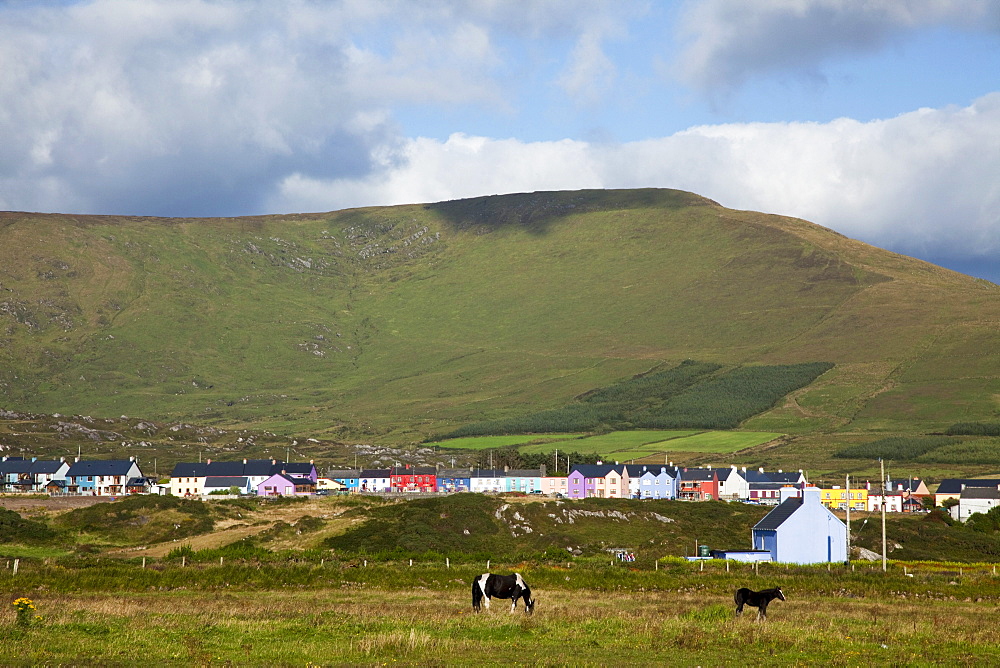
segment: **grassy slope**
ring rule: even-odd
[[[435,205],[363,209],[324,214],[219,220],[179,220],[0,213],[0,403],[14,409],[100,415],[129,415],[230,425],[254,424],[285,433],[309,431],[405,441],[464,422],[560,405],[573,396],[638,372],[690,358],[731,364],[832,361],[837,367],[746,428],[803,435],[804,449],[816,433],[835,432],[849,440],[865,433],[934,430],[960,420],[991,419],[997,412],[999,349],[995,344],[1000,290],[996,286],[861,244],[804,221],[731,210],[677,191],[588,191],[485,198]]]

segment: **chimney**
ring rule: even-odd
[[[247,460],[245,457],[243,460],[243,464],[245,465],[247,464]]]
[[[763,474],[764,473],[764,469],[763,467],[759,467],[759,473]]]
[[[210,458],[209,457],[206,461],[206,463],[210,465],[212,463],[212,459]]]
[[[547,468],[545,464],[541,464],[539,468],[540,473],[540,477],[547,477]]]

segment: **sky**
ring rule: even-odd
[[[0,0],[0,210],[191,217],[310,212],[531,191],[595,188],[665,187],[691,191],[730,207],[805,218],[853,238],[1000,283],[1000,2],[993,0],[480,0]]]

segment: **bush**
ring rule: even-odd
[[[671,369],[637,377],[586,393],[572,404],[520,417],[471,423],[448,434],[442,438],[468,436],[531,433],[607,431],[621,429],[732,429],[748,418],[770,409],[783,396],[810,383],[834,365],[821,362],[787,365],[739,367],[718,375],[719,365],[688,360]]]
[[[835,452],[833,456],[837,458],[884,459],[898,461],[912,461],[936,449],[961,442],[948,436],[925,436],[923,437],[895,437],[885,438],[845,448]]]

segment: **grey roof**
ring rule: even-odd
[[[327,470],[323,477],[334,479],[341,478],[360,478],[363,471],[354,469],[345,469],[343,470]]]
[[[364,478],[390,478],[391,469],[387,468],[381,468],[379,469],[365,469],[361,471],[359,477]]]
[[[624,473],[624,465],[595,464],[593,465],[573,465],[573,472],[578,472],[585,478],[605,478],[610,472],[615,471],[620,473]]]
[[[249,476],[269,476],[282,470],[282,463],[275,460],[268,459],[266,460],[247,460],[243,467],[242,474]]]
[[[126,475],[136,463],[131,460],[81,460],[72,464],[67,472],[67,477],[82,476],[107,475]]]
[[[943,479],[936,490],[936,494],[961,494],[963,486],[968,487],[992,487],[997,488],[1000,484],[1000,479]]]
[[[679,470],[677,467],[664,464],[648,464],[646,465],[641,465],[641,471],[637,474],[633,475],[630,468],[630,477],[640,477],[646,474],[652,474],[656,476],[660,475],[665,472],[669,477],[676,478],[680,475]]]
[[[708,481],[713,479],[718,474],[712,469],[683,469],[681,473],[680,479],[684,481]]]
[[[505,472],[501,469],[478,469],[470,473],[470,478],[500,478],[505,477]]]
[[[920,485],[922,481],[918,478],[905,478],[901,479],[889,479],[889,485],[892,490],[899,491],[899,490],[911,492],[915,491]]]
[[[0,474],[15,473],[27,473],[30,469],[32,462],[29,460],[20,459],[10,459],[0,462]]]
[[[204,475],[210,477],[227,477],[242,476],[246,474],[244,472],[245,466],[242,461],[235,462],[223,461],[211,461],[206,466]]]
[[[776,507],[757,523],[753,528],[764,530],[775,530],[791,516],[796,511],[802,506],[802,497],[790,497]]]
[[[171,478],[190,477],[204,477],[206,473],[207,464],[201,463],[196,463],[178,462],[174,467],[171,473]]]
[[[1000,499],[1000,489],[993,487],[968,487],[962,491],[961,496],[962,499]]]
[[[47,474],[56,472],[66,463],[62,460],[39,460],[32,463],[30,471],[33,474]]]
[[[798,482],[802,476],[801,472],[772,471],[772,472],[756,470],[749,470],[740,472],[748,482],[755,483],[763,483],[768,482],[789,484]]]
[[[471,469],[467,468],[458,468],[456,469],[441,469],[437,474],[439,478],[471,478]]]

